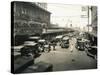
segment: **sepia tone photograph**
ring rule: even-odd
[[[69,4],[51,3],[31,2],[18,1],[14,1],[12,2],[11,3],[11,72],[16,74],[23,73],[30,73],[49,72],[63,71],[76,70],[82,70],[93,69],[97,69],[97,52],[98,54],[97,47],[97,40],[98,42],[97,34],[98,24],[97,26],[98,18],[98,10],[97,6],[87,5],[77,5]]]

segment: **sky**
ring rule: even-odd
[[[87,16],[87,9],[86,11],[82,11],[82,8],[81,7],[83,6],[79,5],[75,5],[61,4],[57,4],[49,3],[47,6],[47,10],[51,12],[51,23],[56,24],[57,24],[61,27],[70,27],[70,25],[71,23],[73,27],[78,27],[83,28],[81,27],[86,27],[86,26],[88,22],[87,23],[88,19],[86,18],[81,18],[81,14],[82,16],[83,14]],[[85,7],[87,7],[86,5]]]

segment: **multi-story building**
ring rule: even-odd
[[[92,27],[92,32],[97,35],[97,7],[95,6],[91,6],[91,15]]]
[[[26,34],[31,35],[37,33],[41,34],[42,32],[42,27],[45,27],[42,25],[46,25],[49,26],[50,22],[50,15],[51,13],[45,9],[34,3],[30,2],[25,2],[15,1],[13,2],[14,16],[14,33],[15,35],[20,34]],[[41,4],[42,6],[42,3]]]
[[[50,15],[51,13],[42,7],[41,7],[38,5],[34,3],[30,2],[24,2],[18,1],[14,1],[14,3],[13,1],[11,5],[12,7],[12,12],[11,10],[12,14],[12,18],[11,16],[12,20],[11,18],[12,22],[12,28],[13,26],[12,31],[14,36],[12,36],[12,39],[15,39],[12,41],[15,41],[13,45],[18,45],[23,44],[24,41],[27,40],[28,37],[32,35],[41,35],[43,31],[43,29],[46,29],[50,24]],[[41,4],[42,6],[42,3]]]

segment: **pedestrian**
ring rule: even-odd
[[[49,48],[48,46],[49,50],[48,48],[49,51],[48,52],[52,51],[51,50],[51,43],[49,41],[48,45],[49,43]]]
[[[55,48],[56,44],[55,40],[54,42],[53,40],[53,50],[57,50]]]
[[[71,42],[70,46],[71,44],[70,52],[73,52],[74,46],[73,42],[73,38],[72,37]]]

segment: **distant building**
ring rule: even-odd
[[[97,20],[98,22],[97,17],[97,6],[92,6],[91,9],[91,16],[92,20],[91,18],[92,22],[92,32],[97,35]]]
[[[31,35],[37,33],[41,34],[42,32],[43,24],[47,25],[47,28],[49,26],[50,22],[50,15],[51,13],[50,12],[46,10],[46,4],[43,4],[43,7],[42,5],[42,2],[41,5],[42,7],[41,8],[40,6],[36,4],[31,2],[25,2],[17,1],[13,1],[15,2],[11,2],[13,3],[14,15],[14,33],[15,35],[19,34],[17,35],[22,34],[26,34]]]
[[[82,11],[81,19],[83,23],[84,26],[82,27],[83,29],[83,31],[90,32],[92,32],[93,28],[92,24],[93,20],[92,22],[94,12],[91,10],[93,6],[82,6],[81,12]]]

